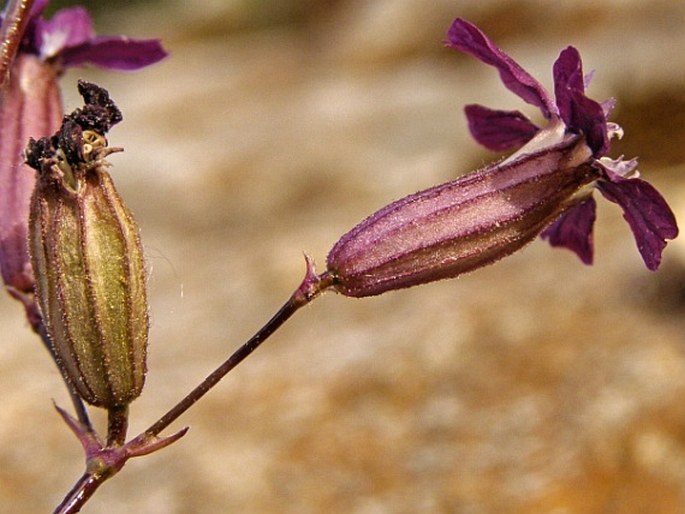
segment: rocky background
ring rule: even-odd
[[[126,118],[111,134],[110,142],[127,150],[111,158],[113,177],[141,224],[149,264],[152,324],[148,382],[142,397],[132,405],[132,435],[144,429],[262,325],[298,285],[304,271],[303,250],[323,266],[327,252],[337,238],[370,213],[394,199],[454,177],[498,158],[480,149],[468,136],[461,106],[472,101],[499,108],[528,108],[502,87],[494,70],[441,45],[453,17],[462,16],[478,24],[525,67],[549,85],[553,60],[568,43],[580,48],[587,70],[596,69],[590,96],[618,98],[614,119],[627,131],[612,155],[640,156],[642,174],[658,187],[685,221],[685,3],[675,0],[572,1],[340,0],[168,0],[131,3],[92,2],[99,33],[162,38],[172,56],[160,65],[132,75],[85,70],[64,77],[67,109],[77,106],[74,83],[80,76],[107,86]],[[160,453],[130,462],[83,510],[88,513],[399,514],[428,513],[682,513],[685,506],[685,243],[672,242],[657,273],[646,272],[618,207],[599,200],[595,266],[585,268],[572,253],[538,242],[499,264],[461,278],[359,301],[328,293],[301,312],[173,427],[192,426],[186,438]],[[50,512],[83,470],[81,447],[52,408],[51,399],[68,408],[69,401],[54,365],[24,322],[20,306],[2,294],[0,373],[0,513]]]

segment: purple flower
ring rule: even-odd
[[[553,68],[555,98],[514,60],[499,49],[476,27],[463,19],[456,19],[449,30],[447,46],[472,55],[497,69],[505,86],[527,102],[538,107],[547,121],[546,127],[540,128],[519,112],[493,110],[475,104],[465,107],[471,133],[478,142],[490,149],[497,151],[518,149],[508,161],[556,143],[569,134],[581,134],[592,152],[591,165],[599,171],[599,177],[593,184],[603,196],[621,207],[635,237],[639,251],[648,269],[658,269],[666,240],[677,237],[678,229],[674,215],[662,196],[647,182],[637,178],[636,161],[613,160],[607,157],[612,136],[622,137],[622,129],[606,119],[614,105],[612,100],[599,103],[585,96],[585,89],[591,78],[583,75],[581,59],[577,50],[570,46],[561,52]],[[593,256],[592,230],[595,218],[595,201],[590,194],[585,199],[567,210],[541,234],[554,246],[564,246],[575,252],[585,264],[591,264]]]
[[[134,70],[159,61],[166,55],[158,40],[133,40],[123,36],[105,37],[95,36],[90,17],[83,7],[75,7],[59,10],[50,21],[41,17],[48,0],[37,0],[34,4],[17,54],[11,67],[5,90],[0,96],[0,272],[9,292],[26,306],[31,323],[35,329],[38,318],[33,299],[34,281],[27,248],[27,233],[30,197],[36,181],[35,172],[24,164],[23,152],[29,137],[38,138],[54,133],[59,126],[63,115],[58,79],[64,69],[84,64],[92,64],[106,68],[120,70]]]
[[[518,250],[541,234],[553,245],[571,248],[586,264],[592,261],[592,229],[595,219],[595,202],[591,194],[595,187],[608,199],[620,205],[637,241],[639,251],[650,271],[658,267],[666,239],[675,238],[678,231],[674,216],[665,201],[651,185],[635,177],[636,161],[612,160],[606,157],[611,137],[621,134],[621,129],[605,119],[613,104],[610,100],[601,104],[585,96],[584,89],[589,79],[583,75],[579,53],[571,47],[564,50],[554,65],[555,99],[531,76],[497,47],[476,27],[458,18],[450,28],[448,45],[468,53],[497,68],[506,87],[541,110],[548,123],[541,129],[518,111],[498,111],[475,105],[466,108],[470,129],[476,140],[492,150],[518,149],[515,153],[503,161],[465,175],[454,181],[427,189],[394,202],[368,217],[339,240],[328,255],[326,279],[336,291],[349,296],[362,297],[451,277],[488,265]]]
[[[42,17],[42,13],[48,4],[48,0],[37,0],[34,5],[21,49],[23,53],[36,55],[42,60],[59,70],[90,63],[104,68],[116,70],[135,70],[159,61],[167,55],[157,39],[142,40],[130,39],[124,36],[96,36],[93,28],[91,19],[86,9],[79,6],[58,10],[52,19],[47,20]]]

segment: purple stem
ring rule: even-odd
[[[87,500],[103,482],[102,476],[86,471],[76,483],[59,506],[54,510],[53,514],[73,514],[79,512]]]
[[[80,438],[86,449],[86,458],[88,465],[96,461],[89,458],[89,453],[99,458],[100,467],[93,466],[98,469],[88,469],[70,491],[53,514],[72,514],[78,512],[101,485],[120,470],[129,458],[150,453],[167,446],[186,434],[187,427],[167,438],[159,438],[158,434],[166,428],[208,392],[225,376],[265,341],[293,315],[297,310],[306,305],[334,283],[334,278],[327,272],[317,276],[311,260],[306,256],[307,272],[302,283],[281,308],[263,327],[185,397],[145,431],[121,447],[123,433],[125,437],[125,426],[119,426],[119,422],[125,417],[125,413],[110,412],[110,423],[108,429],[108,441],[106,446],[89,450],[88,446],[95,434],[86,432],[62,410],[58,409],[69,425]]]
[[[319,276],[313,275],[313,268],[308,260],[308,274],[302,284],[279,310],[261,329],[237,350],[222,364],[184,398],[144,432],[147,436],[156,436],[166,428],[210,390],[226,375],[254,351],[291,317],[295,312],[312,300],[333,283],[333,278],[326,273]]]

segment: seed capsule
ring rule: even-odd
[[[485,168],[448,183],[419,192],[394,202],[369,217],[341,238],[328,255],[327,267],[337,291],[348,296],[363,297],[456,276],[494,262],[516,251],[532,240],[565,210],[584,197],[583,190],[598,177],[598,172],[587,163],[590,151],[581,138],[575,137],[553,147]]]
[[[117,150],[108,148],[104,133],[122,117],[104,90],[90,84],[80,82],[79,87],[87,103],[85,107],[66,117],[61,129],[54,137],[29,142],[26,161],[40,173],[32,198],[29,227],[31,259],[36,279],[36,291],[45,325],[62,372],[83,399],[93,405],[110,408],[128,404],[140,394],[145,380],[148,319],[143,254],[137,225],[115,188],[106,168],[105,156]]]

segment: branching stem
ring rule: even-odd
[[[107,444],[103,445],[89,426],[72,418],[64,411],[58,407],[59,412],[80,440],[86,453],[87,470],[84,474],[69,492],[54,514],[73,514],[79,511],[102,483],[119,471],[128,459],[148,454],[167,446],[182,437],[186,433],[187,427],[168,437],[159,437],[160,433],[185,412],[216,385],[225,376],[265,341],[289,319],[299,309],[310,302],[334,283],[334,278],[327,273],[316,275],[311,260],[306,256],[307,274],[299,287],[288,300],[264,326],[196,387],[149,428],[133,439],[123,445],[126,429],[127,411],[110,409]]]

